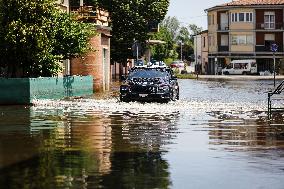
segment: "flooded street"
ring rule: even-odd
[[[166,104],[156,103],[140,103],[136,102],[126,103],[119,102],[117,97],[118,83],[109,94],[97,94],[93,97],[69,100],[45,100],[37,101],[34,107],[14,106],[0,106],[0,188],[131,188],[173,188],[178,189],[189,188],[248,189],[257,188],[263,188],[284,189],[284,123],[281,114],[271,124],[267,120],[267,92],[273,88],[273,80],[233,81],[179,80],[180,90],[180,100]]]

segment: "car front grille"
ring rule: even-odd
[[[137,93],[151,93],[156,91],[156,87],[150,86],[137,85],[133,85],[131,88],[131,91]]]

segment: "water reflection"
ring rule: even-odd
[[[38,101],[34,107],[0,107],[0,188],[173,188],[187,188],[189,182],[192,188],[271,188],[283,188],[284,154],[284,139],[283,114],[278,114],[271,123],[267,121],[266,109],[267,95],[262,91],[269,88],[272,83],[268,81],[235,82],[231,81],[208,81],[180,80],[181,100],[167,104],[147,103],[120,103],[113,92],[106,94],[99,94],[95,98],[85,99],[73,99],[57,101],[48,100],[44,101]]]
[[[0,186],[7,186],[7,188],[128,188],[132,188],[136,186],[144,186],[147,188],[169,188],[170,181],[167,161],[162,158],[162,153],[166,151],[165,145],[169,143],[171,138],[175,137],[175,123],[179,116],[177,112],[170,112],[164,115],[158,113],[154,113],[121,111],[105,111],[104,108],[89,108],[77,106],[72,106],[68,105],[55,107],[57,108],[39,107],[21,108],[21,112],[16,109],[1,111],[10,116],[5,117],[6,121],[10,123],[9,125],[1,125],[0,152],[1,150],[0,161]],[[13,118],[15,111],[18,118],[11,122],[7,121]],[[15,159],[10,157],[14,152]],[[19,152],[14,150],[19,148]]]
[[[227,145],[224,147],[236,150],[246,146],[246,150],[254,148],[260,148],[264,149],[271,148],[284,148],[284,134],[283,119],[276,119],[271,123],[266,120],[262,117],[263,113],[255,111],[246,116],[238,116],[238,114],[230,114],[222,112],[213,112],[211,113],[218,121],[209,122],[209,128],[210,126],[209,134],[210,144],[219,145]],[[244,113],[239,114],[244,115]]]

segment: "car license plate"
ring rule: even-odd
[[[139,97],[147,97],[149,95],[147,94],[139,94]]]

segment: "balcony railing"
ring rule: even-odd
[[[272,30],[274,29],[279,30],[283,30],[284,26],[284,24],[282,23],[256,23],[256,29]]]
[[[96,20],[97,18],[97,14],[96,9],[92,6],[78,6],[76,7],[71,7],[70,10],[71,8],[71,13],[72,13],[76,14],[78,19],[80,20],[81,19]]]
[[[225,52],[229,51],[229,46],[218,46],[218,51],[221,52]]]
[[[270,46],[266,46],[264,45],[262,46],[259,45],[255,46],[255,52],[272,52]],[[283,52],[283,45],[281,46],[282,45],[278,45],[278,51],[276,52]]]

